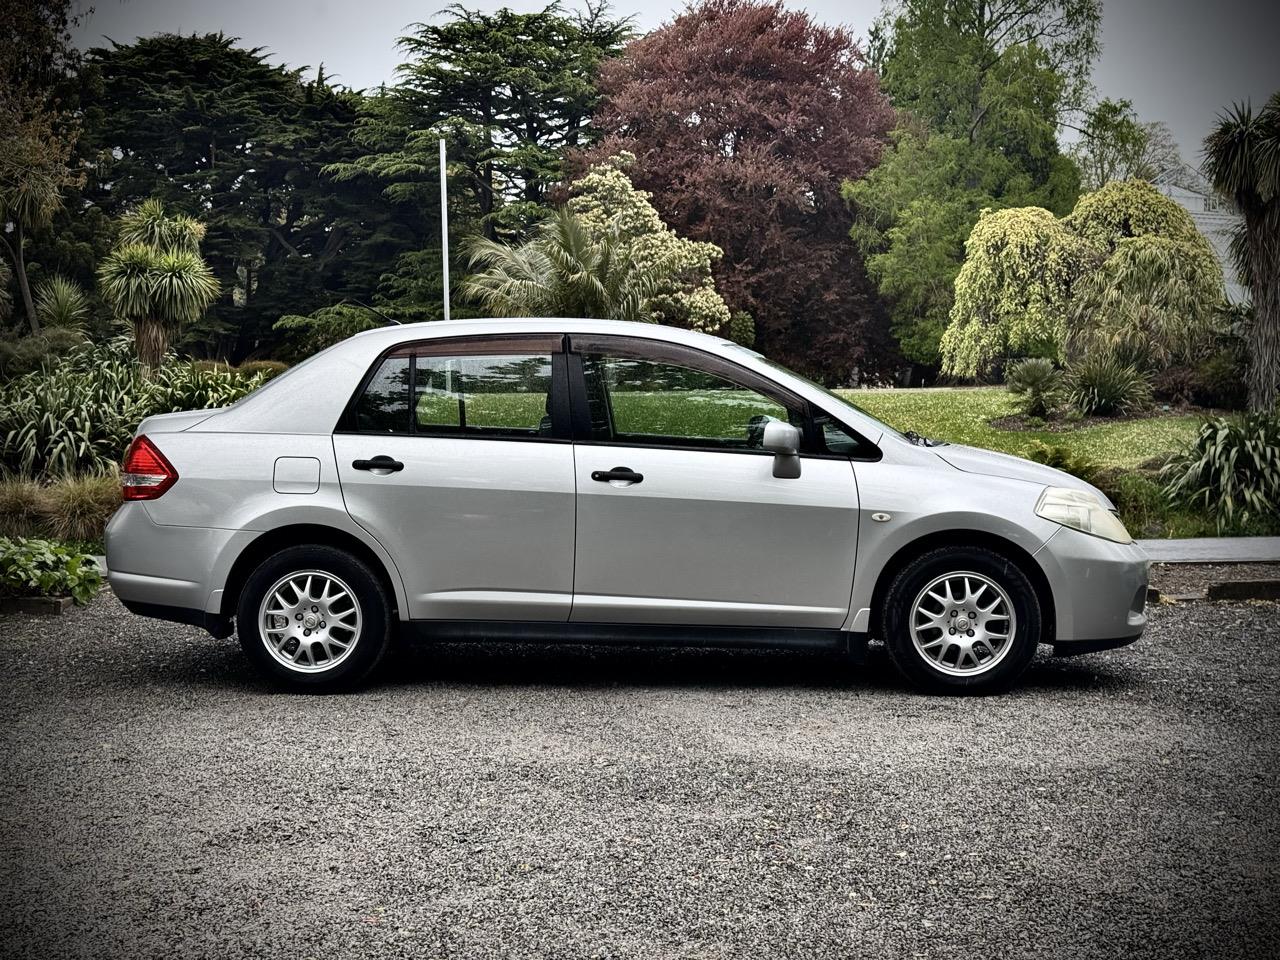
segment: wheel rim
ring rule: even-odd
[[[984,575],[971,572],[954,572],[937,577],[921,590],[912,606],[910,632],[915,649],[931,668],[952,676],[973,676],[993,670],[1005,657],[1012,647],[1016,633],[1016,616],[1010,596],[999,584]]]
[[[266,593],[260,606],[259,617],[260,638],[270,655],[289,670],[304,673],[320,673],[335,668],[350,655],[359,640],[362,620],[360,605],[350,587],[334,574],[318,570],[303,570],[281,577]]]

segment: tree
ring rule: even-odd
[[[434,208],[429,219],[414,208],[395,206],[369,181],[338,182],[322,174],[329,165],[356,159],[363,151],[351,138],[366,98],[331,84],[322,67],[310,74],[269,64],[262,50],[240,47],[232,37],[212,35],[159,35],[90,51],[81,79],[80,103],[85,119],[81,153],[94,167],[84,193],[85,211],[113,219],[152,197],[202,212],[207,232],[202,247],[207,263],[229,293],[185,333],[192,350],[239,360],[278,346],[273,324],[284,313],[304,313],[350,297],[369,299],[402,254],[420,249],[438,230]]]
[[[1154,164],[1161,161],[1149,153],[1153,136],[1153,126],[1140,123],[1130,101],[1103,99],[1090,110],[1080,131],[1080,139],[1070,152],[1080,168],[1084,187],[1089,190],[1097,190],[1108,182],[1133,178],[1152,179],[1166,168],[1154,169]]]
[[[956,376],[981,376],[1004,358],[1031,355],[1078,360],[1091,351],[1104,351],[1123,366],[1133,365],[1146,375],[1175,362],[1195,359],[1212,342],[1223,302],[1223,274],[1211,247],[1184,209],[1147,183],[1135,180],[1109,184],[1081,198],[1070,215],[1060,220],[1039,208],[1010,209],[983,215],[966,244],[966,260],[955,285],[955,303],[942,343],[945,371]]]
[[[1233,201],[1243,218],[1243,229],[1233,242],[1232,253],[1242,277],[1250,288],[1255,317],[1249,335],[1249,410],[1259,412],[1274,411],[1280,390],[1280,92],[1275,93],[1257,113],[1248,105],[1237,105],[1221,117],[1205,142],[1205,172],[1215,188]]]
[[[583,14],[565,15],[555,2],[537,13],[520,14],[503,7],[492,15],[457,4],[447,7],[441,24],[417,23],[398,43],[408,59],[397,68],[398,83],[371,102],[356,137],[365,155],[330,169],[339,180],[369,176],[384,184],[392,199],[435,207],[437,137],[448,134],[452,182],[467,216],[486,237],[513,236],[543,215],[546,192],[563,178],[562,160],[566,152],[591,142],[589,122],[597,104],[596,76],[601,62],[617,53],[631,32],[630,21],[609,19],[605,4],[589,5]]]
[[[1002,127],[1025,141],[1027,132],[1047,124],[1052,128],[1067,114],[1082,109],[1089,94],[1092,65],[1099,52],[1100,0],[1009,0],[995,5],[987,0],[903,0],[888,8],[878,27],[882,37],[884,87],[898,109],[910,112],[934,131],[978,142],[986,132]],[[1057,79],[1050,89],[1042,81],[1049,76]]]
[[[12,226],[12,233],[0,232],[16,278],[26,317],[32,333],[41,331],[28,272],[27,248],[31,233],[48,227],[63,202],[63,192],[80,184],[81,177],[71,160],[78,128],[72,116],[63,109],[59,99],[60,88],[78,59],[68,31],[81,20],[68,0],[30,0],[26,2],[0,4],[0,35],[8,38],[0,46],[0,229],[6,219]]]
[[[1157,372],[1178,361],[1195,361],[1212,344],[1225,298],[1222,269],[1204,237],[1191,241],[1151,234],[1117,240],[1113,253],[1076,285],[1066,346],[1068,354],[1078,358],[1093,350],[1104,351],[1144,372]]]
[[[652,321],[651,303],[663,280],[671,276],[675,262],[641,262],[627,255],[629,245],[615,229],[598,235],[564,206],[542,225],[536,237],[516,247],[478,236],[469,246],[469,262],[474,272],[464,281],[462,294],[495,315],[548,317],[567,316],[636,321]]]
[[[873,32],[885,88],[902,117],[885,160],[862,180],[851,179],[843,190],[855,220],[850,233],[867,260],[869,273],[890,303],[894,332],[907,358],[926,365],[940,362],[940,338],[949,321],[953,284],[964,258],[964,243],[983,209],[1036,206],[1064,215],[1079,196],[1079,171],[1059,149],[1056,130],[1063,119],[1084,105],[1092,61],[1097,55],[1100,8],[1096,0],[1017,0],[995,5],[982,0],[910,0],[889,7]]]
[[[955,283],[955,300],[941,344],[944,372],[959,377],[974,377],[987,373],[996,361],[1015,355],[1060,360],[1066,333],[1066,317],[1074,284],[1081,273],[1088,248],[1049,211],[1038,207],[983,212],[966,242],[966,258]]]
[[[731,309],[753,315],[758,349],[827,381],[843,381],[894,359],[858,253],[847,237],[847,222],[839,194],[841,180],[862,176],[879,160],[893,116],[862,53],[846,31],[817,25],[806,14],[758,0],[704,0],[652,33],[630,44],[622,57],[605,63],[601,72],[602,103],[595,120],[605,139],[579,162],[585,165],[627,151],[636,156],[631,180],[649,194],[661,218],[680,236],[717,245],[725,254],[714,270],[716,287]]]
[[[63,202],[63,191],[80,183],[82,179],[70,162],[74,141],[62,131],[58,115],[42,106],[37,97],[0,95],[0,219],[7,219],[13,226],[12,235],[0,232],[18,282],[21,297],[32,334],[41,332],[28,275],[26,249],[30,232],[49,226]]]
[[[635,157],[625,152],[591,167],[584,176],[572,183],[566,205],[595,242],[604,242],[612,234],[621,246],[620,254],[635,263],[640,269],[662,275],[661,282],[642,312],[655,322],[722,334],[727,333],[731,321],[730,310],[716,290],[712,274],[713,266],[724,254],[715,244],[684,239],[665,225],[650,201],[650,194],[636,189],[625,172],[634,165]]]
[[[1093,246],[1103,259],[1110,256],[1122,240],[1135,237],[1157,236],[1192,244],[1199,244],[1212,255],[1208,242],[1198,231],[1190,214],[1180,205],[1163,194],[1147,181],[1135,180],[1107,182],[1101,189],[1083,194],[1066,220],[1066,227]]]
[[[160,200],[149,200],[120,219],[119,245],[100,267],[99,278],[102,294],[120,319],[133,324],[138,358],[148,375],[160,366],[174,333],[200,316],[219,294],[219,285],[199,254],[199,244],[204,235],[204,226],[187,216],[168,217]]]

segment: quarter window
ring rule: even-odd
[[[781,420],[804,426],[801,410],[788,408],[781,400],[765,395],[719,375],[669,361],[640,359],[601,353],[587,353],[583,358],[593,440],[738,449],[760,448],[765,424],[770,420]]]

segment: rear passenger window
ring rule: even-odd
[[[531,437],[551,434],[550,403],[552,376],[551,355],[450,356],[424,356],[416,358],[415,397],[415,427],[417,432],[460,432],[477,435]]]
[[[356,432],[513,438],[553,437],[551,406],[553,370],[552,353],[484,353],[473,346],[454,355],[415,352],[412,347],[385,358],[352,408],[351,423]]]

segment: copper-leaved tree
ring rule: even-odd
[[[637,188],[648,191],[661,218],[678,236],[716,244],[725,254],[715,266],[715,286],[732,310],[745,310],[755,318],[756,345],[767,354],[833,382],[883,361],[891,348],[884,319],[848,233],[848,214],[840,195],[841,181],[862,176],[878,161],[894,117],[863,54],[846,31],[816,24],[804,13],[756,0],[704,0],[656,31],[628,45],[622,57],[604,63],[601,72],[602,103],[595,123],[606,136],[585,160],[600,162],[625,150],[637,157],[629,173]]]

